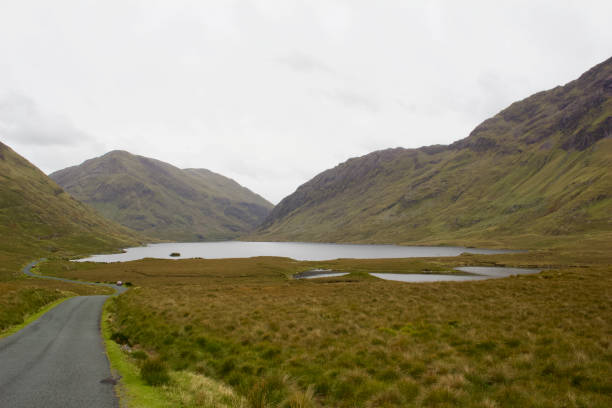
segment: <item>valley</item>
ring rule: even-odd
[[[229,178],[205,169],[182,169],[158,160],[116,150],[47,176],[8,146],[0,142],[0,333],[8,344],[36,337],[27,323],[39,316],[54,316],[61,304],[95,303],[95,312],[84,313],[78,322],[87,325],[98,342],[98,313],[103,307],[101,326],[112,370],[123,378],[105,404],[139,407],[307,408],[314,407],[607,407],[612,405],[612,170],[612,59],[607,59],[568,84],[520,100],[477,126],[466,138],[445,146],[381,150],[348,160],[315,176],[275,205]],[[449,275],[474,278],[469,270],[456,267],[504,267],[536,269],[543,272],[457,282],[404,283],[379,279],[373,274]],[[45,397],[62,406],[83,406],[83,400],[54,398],[63,391],[45,389]],[[76,295],[110,295],[109,285],[119,282],[124,292],[110,299],[94,296],[83,300]],[[328,270],[341,275],[311,279],[295,279],[313,270]],[[95,254],[117,263],[74,262]],[[45,257],[30,276],[21,273],[24,265]],[[15,398],[30,397],[25,387],[10,388]],[[87,285],[52,279],[40,279],[40,275],[99,284]],[[372,244],[385,244],[386,257],[369,255],[383,249]],[[162,260],[145,251],[160,248]],[[190,252],[190,247],[209,248],[209,252]],[[88,365],[87,352],[75,364]],[[302,258],[300,250],[314,255]]]

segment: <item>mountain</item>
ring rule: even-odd
[[[91,208],[74,199],[41,171],[6,145],[0,142],[0,278],[20,270],[13,263],[24,259],[29,260],[59,252],[70,254],[108,250],[139,244],[139,236],[123,227],[102,217]]]
[[[131,154],[124,151],[112,151],[100,157],[88,160],[81,164],[61,170],[49,176],[77,199],[92,206],[106,217],[151,237],[180,241],[197,241],[230,239],[252,230],[263,221],[273,206],[266,200],[230,179],[205,169],[181,169],[157,160]]]
[[[535,94],[510,106],[477,126],[468,137],[447,146],[438,145],[413,149],[389,149],[354,158],[321,173],[301,186],[277,205],[253,238],[265,240],[394,243],[451,243],[524,246],[561,239],[581,239],[597,234],[609,234],[612,230],[612,57],[566,85]]]

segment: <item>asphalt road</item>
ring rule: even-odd
[[[118,407],[113,384],[101,381],[109,378],[111,374],[100,331],[100,323],[102,307],[108,296],[78,296],[65,301],[17,333],[0,340],[0,408],[29,408],[33,407],[58,408],[103,408]],[[34,263],[27,266],[25,272],[29,273]]]
[[[38,261],[34,261],[24,267],[22,271],[26,275],[38,278],[56,280],[73,283],[90,285],[110,287],[116,290],[115,295],[121,294],[128,289],[124,286],[118,286],[114,284],[101,283],[87,282],[74,280],[63,278],[50,276],[46,276],[32,273],[31,270],[36,264],[47,259],[44,258]]]

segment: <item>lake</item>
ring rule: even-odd
[[[344,258],[369,259],[393,258],[432,257],[450,257],[457,256],[464,252],[478,254],[497,254],[521,251],[481,249],[474,248],[456,247],[377,245],[319,243],[287,242],[257,242],[225,241],[223,242],[167,243],[152,244],[142,247],[127,248],[124,253],[115,254],[95,255],[77,261],[108,262],[123,262],[147,258],[170,259],[203,258],[213,259],[230,258],[244,258],[260,256],[269,256],[286,257],[303,261],[317,261]],[[170,253],[179,253],[181,256],[171,257]]]

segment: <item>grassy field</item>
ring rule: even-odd
[[[111,329],[113,317],[108,310],[112,308],[107,301],[103,312],[101,326],[107,353],[114,375],[122,377],[115,391],[119,397],[121,407],[140,408],[157,408],[191,406],[198,406],[208,408],[246,408],[243,399],[234,392],[230,387],[197,373],[189,372],[174,372],[168,374],[168,383],[158,387],[150,387],[140,374],[139,364],[144,360],[138,359],[139,353],[126,353],[122,350],[122,346],[111,339],[115,333]]]
[[[89,286],[56,281],[32,278],[23,276],[16,278],[11,281],[0,282],[0,335],[11,327],[22,324],[28,317],[36,313],[48,305],[58,300],[69,296],[99,294],[111,294],[112,290],[102,287]]]
[[[184,384],[185,375],[212,379],[230,386],[248,407],[391,407],[420,406],[529,407],[606,407],[612,405],[612,259],[605,242],[579,250],[540,251],[526,254],[466,255],[455,258],[388,260],[342,260],[327,262],[299,262],[284,258],[261,258],[218,260],[145,260],[119,264],[77,264],[55,261],[43,265],[42,272],[94,281],[122,279],[133,283],[135,288],[113,300],[109,307],[111,337],[128,345],[149,379],[163,388]],[[549,269],[538,275],[475,282],[415,284],[382,281],[365,274],[370,271],[415,272],[445,272],[458,265],[542,266]],[[344,277],[306,281],[289,279],[292,274],[316,267],[352,272]],[[192,387],[183,391],[182,406],[203,406]]]

